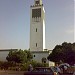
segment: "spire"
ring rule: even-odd
[[[33,0],[35,1],[35,5],[42,5],[42,0]]]

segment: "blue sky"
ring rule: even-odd
[[[0,0],[0,49],[16,48],[21,49],[29,49],[29,41],[30,37],[29,39],[30,33],[30,5],[33,5],[34,4],[34,0]],[[49,49],[53,49],[57,44],[61,44],[66,41],[67,42],[72,42],[70,43],[74,42],[74,0],[43,0],[43,2],[45,10],[46,14],[45,12],[46,20],[46,48]]]

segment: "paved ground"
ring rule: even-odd
[[[1,75],[25,75],[23,74],[0,74]]]
[[[0,71],[0,75],[24,75],[24,71]]]
[[[0,71],[0,75],[24,75],[24,72],[26,71]],[[72,74],[60,74],[63,75],[74,75]]]

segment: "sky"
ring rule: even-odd
[[[19,49],[29,49],[30,33],[30,6],[34,4],[34,0],[0,0],[0,49],[12,49],[16,48]],[[50,49],[53,49],[58,43],[58,45],[64,43],[62,42],[66,42],[70,43],[69,42],[73,43],[74,41],[74,0],[43,0],[43,2],[45,10],[46,26],[45,24],[46,28],[45,27],[46,31],[46,40],[45,38],[46,44],[46,49],[52,50]]]

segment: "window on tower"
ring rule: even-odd
[[[36,46],[37,48],[37,44],[36,42]]]
[[[39,4],[39,1],[36,1],[35,4]]]
[[[37,33],[37,29],[36,27],[36,31]]]
[[[41,8],[37,8],[39,9],[32,9],[32,18],[39,17],[41,17]]]

